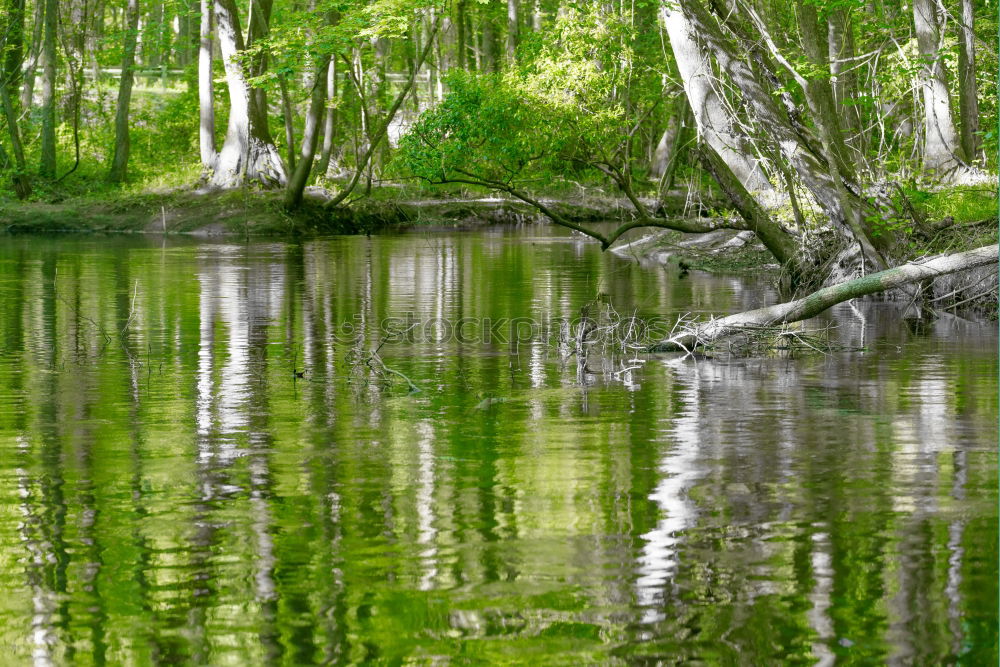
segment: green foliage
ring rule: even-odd
[[[573,174],[601,165],[629,171],[630,130],[636,116],[660,104],[663,72],[637,57],[637,48],[649,48],[650,44],[641,40],[632,15],[606,14],[570,6],[555,19],[550,29],[527,40],[521,49],[517,65],[500,74],[456,74],[447,79],[450,92],[440,105],[424,113],[400,144],[400,162],[412,173],[431,182],[471,179],[509,186],[530,180],[534,187],[551,182],[556,176]]]
[[[424,113],[400,143],[399,161],[416,176],[432,182],[444,182],[471,179],[510,186],[525,177],[528,166],[535,167],[532,175],[539,176],[539,166],[545,165],[567,145],[569,138],[558,118],[547,117],[545,107],[518,95],[502,75],[474,75],[458,74],[449,78],[450,93],[440,105]]]

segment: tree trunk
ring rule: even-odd
[[[319,176],[325,176],[328,170],[331,159],[334,144],[337,121],[337,108],[330,107],[325,110],[324,120],[322,149],[319,161],[316,165],[316,171]],[[326,84],[329,99],[337,100],[336,65],[336,60],[331,58],[328,65],[326,75],[327,79]]]
[[[998,259],[998,245],[991,245],[968,251],[907,264],[821,289],[803,298],[779,304],[708,321],[673,336],[653,346],[653,351],[692,351],[698,347],[740,332],[747,327],[776,326],[801,321],[818,315],[832,306],[849,300],[954,273],[996,263]]]
[[[118,102],[115,125],[115,140],[114,153],[108,177],[108,182],[119,183],[126,181],[130,142],[129,119],[130,100],[134,79],[134,69],[138,30],[139,11],[138,0],[128,0],[126,7],[126,28],[124,38],[121,79],[119,87]]]
[[[244,48],[238,15],[234,0],[215,0],[217,31],[226,74],[230,103],[229,120],[225,142],[218,156],[217,164],[211,179],[212,185],[225,188],[237,187],[250,183],[258,183],[265,187],[281,187],[287,183],[286,173],[279,154],[270,137],[267,126],[266,106],[262,105],[263,96],[254,93],[247,82],[247,76],[237,59]],[[265,16],[251,16],[251,35],[260,33],[252,27],[259,21],[265,23]],[[254,9],[262,3],[251,3]]]
[[[467,49],[466,16],[466,4],[465,0],[459,0],[456,4],[457,42],[456,46],[457,50],[457,67],[463,71],[467,69]]]
[[[715,76],[708,59],[693,37],[698,34],[684,13],[678,8],[663,7],[662,14],[669,39],[699,134],[722,158],[726,164],[748,191],[769,191],[773,189],[756,159],[749,154],[748,139],[740,135],[716,91]]]
[[[301,205],[305,186],[310,174],[317,144],[319,130],[327,95],[327,76],[329,69],[330,57],[326,56],[320,60],[315,72],[309,108],[307,112],[305,127],[302,142],[302,151],[301,158],[294,169],[287,188],[284,202],[286,209],[293,210]]]
[[[55,132],[56,120],[55,98],[56,76],[56,32],[58,16],[58,0],[45,0],[42,53],[43,67],[41,117],[42,115],[40,175],[46,178],[54,178],[56,174],[56,136]]]
[[[34,5],[32,39],[29,53],[28,62],[23,75],[23,83],[20,100],[22,109],[29,109],[32,105],[36,70],[41,56],[41,44],[44,19],[44,11],[45,3],[41,0],[36,0]]]
[[[279,85],[282,102],[283,122],[285,133],[287,160],[288,169],[294,171],[296,166],[295,149],[294,119],[291,99],[289,93],[286,77],[282,75],[279,78]]]
[[[913,13],[919,53],[923,63],[919,78],[924,102],[923,117],[924,134],[923,139],[923,169],[928,175],[940,179],[950,178],[963,165],[959,155],[960,147],[958,137],[952,117],[947,79],[941,56],[939,52],[942,47],[937,0],[913,0]]]
[[[413,85],[418,71],[422,67],[435,43],[440,24],[440,19],[434,21],[427,36],[427,41],[417,61],[412,68],[407,82],[403,89],[397,96],[392,106],[386,115],[384,121],[377,131],[369,133],[371,138],[367,149],[358,161],[352,179],[343,190],[326,205],[331,208],[336,207],[349,196],[356,186],[378,146],[386,136],[390,125]]]
[[[160,67],[163,59],[162,47],[164,27],[163,22],[164,12],[163,2],[153,2],[145,27],[147,34],[144,38],[143,45],[143,59],[145,64],[154,69]]]
[[[6,49],[5,57],[0,65],[0,101],[7,124],[16,166],[12,181],[15,192],[19,199],[25,199],[30,195],[31,189],[20,132],[17,110],[11,92],[17,90],[19,86],[24,56],[23,45],[23,34],[25,5],[24,0],[8,0],[1,5],[7,20],[0,20],[0,29],[4,30],[6,37],[4,45]]]
[[[8,91],[18,89],[21,83],[24,54],[24,22],[25,0],[4,0],[0,5],[0,26],[4,28],[4,33],[0,40],[3,45],[3,60],[0,64],[0,71],[5,80]]]
[[[203,169],[207,172],[214,171],[218,157],[215,145],[215,127],[212,68],[213,52],[211,0],[200,0],[200,21],[199,68],[198,72],[199,90],[199,133],[200,153]]]
[[[804,126],[793,124],[793,120],[779,109],[770,86],[765,86],[734,46],[723,33],[721,27],[696,0],[680,0],[681,12],[694,28],[688,32],[699,35],[716,58],[721,68],[743,95],[744,102],[753,112],[766,140],[788,161],[829,219],[835,232],[845,241],[845,252],[827,269],[830,273],[824,279],[836,279],[862,271],[865,262],[876,268],[884,268],[884,262],[873,246],[864,226],[868,206],[858,193],[847,190],[840,174],[836,173],[836,161],[826,161],[817,152],[816,141]]]
[[[829,146],[827,160],[836,160],[838,172],[848,181],[854,181],[854,171],[849,160],[838,113],[835,107],[833,90],[828,74],[829,70],[828,53],[828,27],[820,21],[816,6],[803,0],[797,0],[798,17],[803,51],[812,65],[805,90],[806,99],[815,124],[824,144]]]
[[[961,124],[961,141],[963,152],[970,163],[980,159],[981,141],[979,130],[978,88],[976,78],[976,66],[973,0],[961,0],[961,13],[958,74],[959,78],[959,97]]]
[[[852,22],[846,9],[840,8],[831,12],[828,24],[828,53],[833,93],[836,107],[846,141],[860,153],[864,151],[864,138],[861,128],[860,108],[857,103],[858,95],[857,75],[853,69],[854,65],[855,47]]]
[[[493,19],[485,9],[480,9],[481,15],[481,57],[483,71],[492,72],[496,71],[497,51],[497,46],[496,31],[494,25]]]
[[[507,57],[509,62],[515,62],[516,49],[519,43],[519,19],[518,12],[519,8],[518,4],[519,0],[507,0]]]

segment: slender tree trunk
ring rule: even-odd
[[[105,4],[104,0],[96,0],[91,15],[91,25],[89,30],[87,31],[85,52],[87,53],[93,81],[98,82],[101,77],[101,72],[100,63],[98,57],[100,50],[99,46],[104,34],[104,24]]]
[[[976,65],[973,0],[961,0],[961,15],[959,47],[959,97],[961,124],[961,143],[966,158],[971,162],[979,160],[981,151],[981,138],[979,134],[978,88],[976,78]]]
[[[11,91],[17,91],[20,81],[24,56],[23,39],[25,5],[24,0],[7,0],[0,5],[6,17],[5,21],[0,18],[0,29],[6,33],[5,47],[7,51],[0,67],[0,101],[7,124],[16,166],[16,171],[12,178],[13,185],[16,195],[21,199],[27,198],[31,192],[31,185],[27,169],[21,136],[17,111]]]
[[[113,157],[107,181],[118,183],[126,181],[130,142],[129,119],[130,101],[134,78],[134,69],[138,32],[139,9],[138,0],[128,0],[126,8],[126,28],[124,40],[121,77],[118,96],[118,104],[115,125],[115,143]]]
[[[696,33],[691,23],[679,8],[663,8],[662,13],[672,49],[699,134],[720,156],[746,189],[753,191],[768,191],[773,189],[757,160],[750,153],[748,139],[741,135],[726,111],[716,91],[715,75],[707,57],[693,37]]]
[[[857,75],[854,70],[855,45],[850,14],[843,7],[831,11],[828,24],[828,52],[833,92],[838,115],[841,120],[841,128],[846,133],[845,140],[853,137],[851,142],[859,152],[863,152],[861,128],[860,108],[857,103],[858,95]]]
[[[44,20],[44,10],[45,4],[43,0],[36,0],[34,4],[32,37],[27,66],[24,71],[21,95],[21,108],[28,109],[32,107],[35,77],[41,54],[41,45]]]
[[[541,32],[543,23],[543,11],[541,5],[541,0],[534,0],[531,21],[533,32],[537,33]]]
[[[58,0],[45,0],[42,53],[43,69],[41,114],[42,118],[40,175],[46,178],[54,178],[56,174],[56,136],[55,132],[56,120],[55,95],[56,91],[56,33],[58,17]]]
[[[480,9],[481,15],[481,38],[482,42],[481,51],[482,67],[484,71],[491,72],[496,71],[497,55],[497,45],[496,32],[493,19],[484,9]]]
[[[352,179],[343,190],[326,205],[331,208],[336,207],[348,197],[357,185],[379,143],[386,137],[389,126],[405,99],[414,83],[417,73],[427,58],[434,44],[440,24],[439,20],[435,20],[429,32],[426,43],[411,71],[407,82],[403,89],[397,96],[379,129],[372,134],[372,138],[366,151],[359,160]]]
[[[159,68],[163,61],[162,36],[165,31],[163,1],[153,2],[146,24],[147,37],[143,43],[144,62],[151,68]]]
[[[519,29],[519,0],[507,0],[507,57],[509,62],[514,62],[515,58],[516,50],[520,40]]]
[[[286,78],[282,75],[279,79],[279,85],[282,102],[283,121],[285,133],[287,160],[288,169],[295,171],[296,160],[295,155],[295,145],[294,122],[293,111]]]
[[[301,158],[294,169],[287,188],[284,203],[286,208],[292,210],[297,208],[301,205],[305,186],[311,170],[317,144],[319,130],[327,95],[327,76],[329,69],[330,57],[326,56],[319,62],[314,75],[314,82],[303,136]]]
[[[320,159],[316,165],[316,173],[320,176],[325,176],[328,170],[331,159],[334,144],[337,118],[337,109],[331,106],[325,109],[322,148]],[[338,95],[336,76],[336,60],[331,58],[328,65],[326,75],[326,86],[330,99],[336,100]]]
[[[459,0],[456,4],[457,42],[456,46],[457,52],[457,67],[461,70],[467,70],[467,53],[468,49],[467,44],[466,21],[466,4],[465,0]]]
[[[3,48],[4,57],[0,69],[8,90],[18,90],[21,84],[24,55],[24,26],[25,0],[4,0],[0,5],[0,26],[5,32],[0,38]]]
[[[220,48],[225,66],[230,102],[229,122],[225,142],[218,156],[217,164],[211,180],[212,184],[219,187],[237,187],[254,181],[266,187],[284,186],[287,181],[285,169],[277,150],[270,138],[267,126],[266,107],[261,104],[262,96],[254,95],[247,82],[247,77],[238,61],[239,55],[244,49],[238,14],[234,0],[215,0],[215,10]],[[250,22],[264,21],[264,17],[252,16]],[[253,7],[264,3],[252,3]]]
[[[213,171],[216,165],[217,155],[215,144],[215,127],[212,68],[213,52],[211,0],[200,0],[200,19],[199,70],[198,74],[199,88],[199,133],[200,153],[203,169],[207,171]]]
[[[828,74],[829,70],[828,55],[828,27],[820,22],[816,6],[802,0],[797,0],[797,6],[800,32],[802,39],[803,51],[812,65],[805,92],[809,108],[818,131],[830,148],[828,158],[836,161],[839,173],[848,180],[854,181],[854,171],[849,160],[843,133],[834,101],[833,89]]]
[[[961,166],[959,138],[952,118],[947,78],[940,53],[941,45],[940,19],[936,0],[912,0],[914,24],[916,30],[918,50],[923,64],[919,78],[924,101],[923,118],[923,169],[929,175],[942,179],[952,177]]]

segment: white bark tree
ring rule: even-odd
[[[750,151],[748,139],[737,130],[716,88],[719,84],[706,53],[696,40],[697,31],[678,6],[666,6],[660,11],[690,105],[699,135],[717,152],[740,182],[750,191],[766,191],[774,190],[766,175]]]
[[[952,116],[947,78],[941,56],[941,23],[940,8],[936,0],[913,0],[912,5],[918,49],[923,64],[919,78],[923,101],[923,170],[929,174],[941,179],[952,178],[958,170],[964,166],[961,158],[959,138]]]
[[[250,86],[240,57],[245,48],[237,10],[234,0],[215,0],[215,12],[220,49],[224,63],[230,102],[229,120],[226,137],[211,178],[211,183],[218,187],[229,188],[255,182],[265,187],[283,187],[287,182],[285,167],[269,133],[267,125],[267,113],[263,95],[255,92]],[[269,18],[269,5],[252,1],[251,11],[258,12],[251,20],[266,25]],[[254,33],[252,29],[248,44],[252,42]]]

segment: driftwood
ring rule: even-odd
[[[964,252],[945,255],[906,264],[818,290],[800,299],[686,326],[676,331],[664,340],[652,346],[652,351],[690,351],[741,331],[748,327],[768,327],[797,322],[816,316],[834,305],[856,298],[881,292],[945,275],[998,263],[998,244]]]

